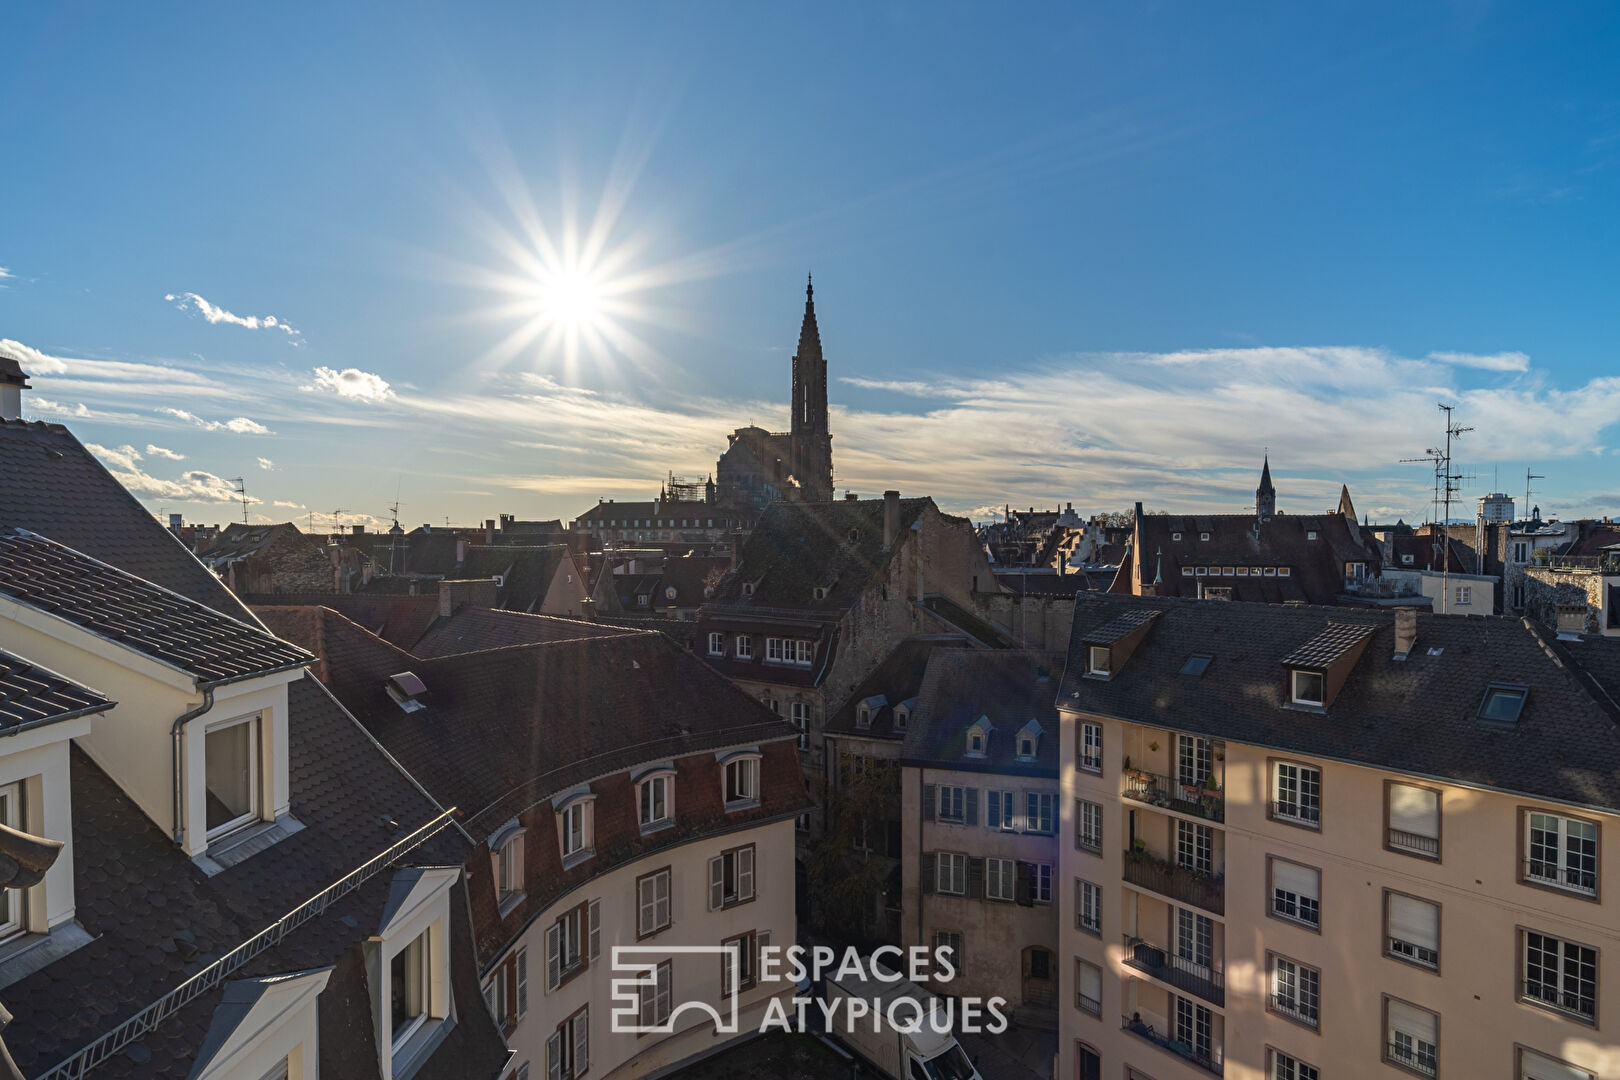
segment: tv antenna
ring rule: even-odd
[[[345,511],[341,508],[337,508],[332,511],[333,525],[334,534],[340,536],[342,528],[341,521],[341,516]]]
[[[242,509],[242,520],[244,524],[248,524],[248,504],[245,486],[245,480],[242,476],[235,478],[227,478],[234,486],[233,490],[241,503]]]
[[[1455,406],[1439,402],[1438,407],[1445,415],[1446,427],[1446,438],[1444,450],[1444,470],[1441,476],[1443,482],[1441,486],[1444,516],[1440,531],[1441,539],[1442,595],[1441,614],[1447,613],[1449,601],[1449,534],[1451,501],[1460,489],[1459,481],[1466,479],[1464,475],[1452,472],[1452,442],[1474,428],[1457,425],[1453,415]]]
[[[1534,474],[1529,466],[1527,467],[1526,474],[1526,487],[1525,502],[1523,510],[1524,517],[1528,520],[1530,516],[1531,500],[1533,490],[1531,484],[1532,480],[1547,478],[1542,474]]]

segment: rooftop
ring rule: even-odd
[[[1055,778],[1058,774],[1059,722],[1055,701],[1062,655],[1031,650],[1005,651],[941,649],[931,653],[902,753],[902,763],[956,768],[1004,774]],[[1037,755],[1033,761],[1018,757],[1015,735],[1034,719],[1045,733],[1037,742]],[[990,729],[983,756],[967,757],[967,733],[970,726],[984,717]]]
[[[115,704],[102,694],[53,671],[10,653],[0,650],[0,733],[104,711]]]

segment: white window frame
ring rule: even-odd
[[[736,634],[735,639],[735,658],[741,660],[752,660],[751,634]]]
[[[1290,668],[1290,701],[1294,704],[1317,708],[1325,707],[1325,673],[1295,668]],[[1309,692],[1302,692],[1302,679],[1308,686],[1312,680],[1315,685],[1315,697],[1309,696]]]
[[[548,1080],[573,1080],[589,1070],[589,1006],[585,1005],[563,1020],[547,1038],[546,1049]]]
[[[1519,1000],[1595,1025],[1597,1020],[1597,998],[1600,981],[1601,952],[1597,947],[1540,931],[1525,929],[1520,934],[1519,974],[1521,978]],[[1585,982],[1571,974],[1571,965],[1585,966],[1584,957],[1572,955],[1576,949],[1589,954],[1592,973],[1590,994],[1584,992]],[[1538,990],[1532,991],[1532,948],[1553,959],[1549,965],[1544,958],[1537,966],[1539,970],[1552,970],[1551,980],[1535,979]],[[1590,1010],[1584,1005],[1590,1001]]]
[[[967,892],[966,883],[967,855],[962,853],[941,852],[936,855],[935,871],[936,877],[936,892],[942,895],[965,896]]]
[[[670,770],[659,770],[641,778],[636,782],[638,823],[641,832],[648,833],[674,825],[675,773]],[[649,818],[649,813],[655,810],[660,792],[663,804],[663,814]]]
[[[1540,809],[1526,808],[1523,812],[1524,863],[1522,871],[1524,881],[1581,896],[1595,898],[1598,894],[1598,877],[1601,867],[1601,827],[1596,823]],[[1590,847],[1590,854],[1571,850],[1574,842]],[[1590,837],[1571,835],[1577,829],[1591,832]],[[1590,870],[1583,865],[1590,859]],[[1537,833],[1542,833],[1543,839],[1537,840]],[[1551,845],[1545,838],[1550,835]]]
[[[558,812],[560,849],[565,870],[594,856],[594,795],[582,795],[571,799],[560,807]]]
[[[24,935],[28,930],[28,915],[27,906],[30,890],[14,889],[0,890],[0,942]],[[23,829],[24,786],[21,781],[0,785],[0,825],[19,830]]]
[[[1087,657],[1088,661],[1087,668],[1087,675],[1106,677],[1111,674],[1111,649],[1107,646],[1090,645],[1088,649]]]
[[[1314,1066],[1306,1063],[1289,1054],[1273,1049],[1271,1053],[1271,1067],[1268,1073],[1268,1080],[1320,1080],[1320,1071]]]
[[[203,776],[205,807],[203,817],[206,841],[211,843],[262,820],[263,782],[262,757],[260,744],[262,731],[260,714],[254,713],[207,725],[203,734],[204,759]],[[237,817],[211,828],[206,827],[206,794],[208,787],[206,749],[208,736],[242,725],[247,725],[249,753],[248,771],[249,809]]]
[[[1289,957],[1272,953],[1270,962],[1271,1006],[1273,1010],[1314,1029],[1319,1027],[1321,1011],[1321,973],[1319,969]]]
[[[1439,861],[1441,853],[1441,840],[1443,824],[1443,797],[1441,791],[1423,786],[1390,781],[1386,786],[1386,814],[1387,818],[1386,845],[1390,850],[1415,857]],[[1397,803],[1412,801],[1419,797],[1433,800],[1433,835],[1416,827],[1419,823],[1413,815],[1416,806],[1401,811],[1397,811]],[[1419,796],[1401,795],[1402,791],[1417,792]],[[1398,828],[1397,821],[1404,825],[1413,825],[1410,829]]]
[[[759,781],[761,756],[756,753],[746,753],[729,758],[724,762],[722,772],[722,796],[726,812],[730,813],[757,807],[760,801]]]
[[[1078,765],[1083,770],[1100,774],[1102,770],[1102,725],[1097,723],[1083,722],[1080,726],[1079,754]]]
[[[451,1015],[450,963],[450,891],[463,870],[460,866],[399,871],[415,878],[413,886],[375,938],[379,973],[373,1003],[378,1032],[382,1032],[383,1079],[390,1080],[394,1073],[408,1066],[432,1038],[432,1030]],[[422,1011],[396,1033],[392,1023],[393,966],[395,958],[417,942],[423,942],[420,970],[424,975]]]
[[[1384,922],[1386,929],[1385,952],[1391,958],[1429,970],[1439,971],[1440,945],[1440,905],[1432,901],[1386,888],[1384,892]],[[1432,921],[1432,928],[1417,925]],[[1403,908],[1406,913],[1404,918],[1398,914]],[[1404,930],[1400,923],[1408,924]]]
[[[720,910],[752,901],[756,895],[756,845],[750,844],[724,851],[708,860],[709,910]],[[731,860],[731,874],[730,891],[727,891],[726,872],[726,861]]]
[[[1053,901],[1053,884],[1055,869],[1052,864],[1037,863],[1032,865],[1031,890],[1033,903],[1040,905],[1050,905]]]
[[[1322,775],[1320,767],[1293,761],[1273,761],[1271,771],[1272,795],[1271,811],[1274,819],[1314,830],[1320,830]],[[1291,794],[1292,798],[1283,798],[1285,791]]]
[[[809,703],[802,701],[796,701],[790,702],[789,712],[791,721],[798,730],[798,749],[802,752],[809,750],[808,728],[809,724]]]
[[[1076,928],[1100,936],[1102,916],[1102,892],[1101,887],[1089,881],[1076,878]]]
[[[1057,795],[1054,793],[1025,791],[1025,833],[1042,835],[1054,835],[1057,825]]]
[[[998,831],[1016,832],[1014,792],[1006,790],[985,789],[986,811],[985,824],[987,828]]]
[[[1185,869],[1206,873],[1214,873],[1215,860],[1212,827],[1203,824],[1176,819],[1175,841],[1177,846],[1175,864]]]
[[[1315,929],[1320,929],[1321,873],[1319,869],[1274,856],[1269,856],[1272,894],[1268,901],[1271,915]],[[1295,877],[1303,877],[1306,872],[1315,876],[1314,888],[1307,890],[1307,886],[1292,887]],[[1279,868],[1292,868],[1279,873]]]
[[[524,830],[518,829],[501,843],[495,855],[495,873],[498,902],[504,913],[508,907],[526,893],[525,867]]]
[[[987,899],[1013,903],[1016,899],[1016,860],[993,857],[988,857],[985,861],[985,894]]]
[[[1081,849],[1099,853],[1102,849],[1103,823],[1103,807],[1099,804],[1084,800],[1076,800],[1076,843]]]
[[[666,867],[637,879],[637,909],[638,913],[637,934],[641,939],[661,932],[672,925],[672,868]]]
[[[937,789],[937,820],[944,823],[957,824],[966,824],[966,788],[960,785],[939,785]]]
[[[708,654],[712,657],[719,657],[724,656],[724,633],[719,631],[711,631],[708,635]]]
[[[1439,1016],[1435,1012],[1385,995],[1384,1000],[1384,1059],[1417,1074],[1433,1077],[1438,1074],[1438,1038]],[[1407,1013],[1429,1017],[1429,1021],[1421,1025],[1428,1031],[1405,1030],[1397,1016]],[[1414,1022],[1413,1029],[1420,1025]]]

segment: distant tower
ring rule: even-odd
[[[827,399],[827,372],[813,302],[813,282],[807,278],[807,298],[797,351],[793,359],[793,374],[791,435],[794,473],[805,501],[826,502],[834,498]]]
[[[1269,452],[1265,457],[1259,485],[1256,491],[1256,503],[1257,515],[1262,518],[1267,518],[1275,516],[1275,492],[1269,470]]]

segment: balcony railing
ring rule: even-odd
[[[1525,861],[1525,878],[1537,883],[1590,895],[1596,894],[1597,885],[1595,872],[1572,866],[1563,866],[1552,861],[1531,858]]]
[[[1137,937],[1127,937],[1126,944],[1133,947],[1133,953],[1124,959],[1126,964],[1178,989],[1198,996],[1218,1006],[1224,1006],[1224,983],[1223,974],[1219,967],[1190,960]]]
[[[1421,1045],[1415,1048],[1405,1046],[1392,1039],[1387,1046],[1387,1054],[1390,1060],[1412,1070],[1427,1076],[1436,1076],[1437,1060],[1433,1049],[1424,1050]]]
[[[1388,842],[1391,847],[1430,857],[1439,857],[1439,841],[1437,837],[1431,837],[1409,832],[1391,827],[1388,831]]]
[[[1565,991],[1551,983],[1535,980],[1526,980],[1523,985],[1524,997],[1589,1020],[1595,1018],[1595,999],[1594,995]]]
[[[1143,1021],[1138,1013],[1122,1016],[1122,1029],[1159,1047],[1186,1059],[1218,1076],[1222,1074],[1222,1056],[1219,1046],[1202,1050],[1185,1041],[1166,1033],[1157,1031],[1154,1026]]]
[[[1159,807],[1167,808],[1216,822],[1224,822],[1224,795],[1220,789],[1208,787],[1208,781],[1201,784],[1186,784],[1178,782],[1169,777],[1137,769],[1126,770],[1124,797]]]
[[[1296,802],[1284,802],[1274,801],[1271,806],[1272,818],[1312,828],[1320,828],[1320,807]]]
[[[1273,1011],[1297,1021],[1312,1028],[1318,1027],[1319,1021],[1318,1011],[1314,1008],[1302,1004],[1297,996],[1274,994],[1270,998],[1270,1006]]]
[[[1192,904],[1214,913],[1224,915],[1224,875],[1207,873],[1182,867],[1140,851],[1126,850],[1124,860],[1124,878],[1130,883],[1182,902]]]

